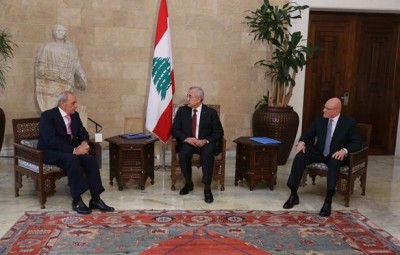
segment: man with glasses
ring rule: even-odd
[[[200,159],[203,174],[202,181],[204,184],[204,194],[206,203],[212,203],[214,199],[210,187],[212,178],[214,161],[214,155],[218,154],[216,143],[222,139],[224,133],[223,128],[216,110],[203,104],[204,96],[204,92],[202,88],[198,87],[190,87],[186,97],[187,104],[179,108],[175,116],[172,128],[172,135],[178,140],[178,146],[180,167],[185,179],[185,185],[180,191],[180,195],[187,195],[194,187],[192,180],[192,160],[193,154],[200,154],[201,160]]]
[[[305,167],[309,164],[317,162],[326,164],[328,168],[327,179],[327,187],[325,200],[319,214],[327,218],[331,213],[331,209],[332,197],[334,196],[340,168],[348,153],[356,151],[361,148],[362,141],[357,131],[356,122],[353,118],[347,116],[341,115],[341,110],[342,106],[339,98],[331,98],[325,104],[322,117],[317,117],[305,134],[301,136],[295,150],[296,154],[292,166],[289,178],[287,184],[291,191],[290,197],[283,206],[284,209],[290,209],[295,205],[299,204],[299,197],[297,192]]]

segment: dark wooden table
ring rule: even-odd
[[[240,137],[234,140],[237,145],[235,176],[235,186],[237,186],[239,181],[245,179],[248,183],[250,190],[253,190],[255,185],[261,180],[265,181],[270,189],[273,190],[276,183],[277,171],[277,151],[280,144],[264,144],[253,141],[249,139],[251,137]]]
[[[141,190],[144,190],[146,181],[148,177],[151,179],[151,184],[154,184],[154,143],[159,139],[154,137],[147,139],[125,139],[117,136],[104,139],[110,143],[109,149],[110,167],[110,185],[113,185],[113,179],[116,178],[118,184],[119,190],[123,190],[125,183],[131,179],[137,181]]]

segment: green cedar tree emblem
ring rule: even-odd
[[[170,58],[155,57],[153,60],[152,74],[153,82],[159,95],[161,96],[161,100],[165,100],[166,94],[171,85],[171,75],[170,77],[171,69]]]

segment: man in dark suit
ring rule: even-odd
[[[342,106],[339,98],[331,98],[325,104],[323,111],[323,117],[318,117],[313,123],[306,133],[300,137],[298,144],[296,146],[296,155],[293,162],[290,175],[288,179],[287,184],[291,191],[291,195],[282,208],[289,209],[295,205],[299,204],[299,197],[297,192],[305,167],[309,164],[316,162],[325,162],[328,168],[327,179],[327,188],[325,200],[319,214],[326,217],[331,214],[331,208],[332,198],[335,193],[336,185],[339,175],[339,171],[343,161],[347,159],[348,153],[356,151],[361,148],[362,142],[360,137],[357,131],[356,122],[353,118],[347,116],[341,115],[341,110]]]
[[[202,181],[205,185],[204,189],[205,203],[212,203],[214,199],[210,187],[212,179],[214,160],[214,156],[216,153],[216,143],[222,139],[224,131],[218,115],[215,109],[209,107],[203,103],[204,97],[204,92],[202,88],[198,87],[190,87],[186,97],[187,101],[187,105],[180,107],[175,116],[172,128],[172,134],[178,141],[178,146],[180,167],[185,178],[185,185],[180,191],[180,195],[186,195],[193,189],[192,174],[192,166],[191,162],[193,154],[200,154],[202,171],[203,174]]]
[[[58,98],[58,107],[45,111],[41,115],[39,127],[39,136],[38,149],[44,150],[44,163],[49,164],[56,165],[65,171],[67,175],[70,188],[70,192],[73,199],[72,205],[72,209],[82,214],[90,214],[93,208],[108,212],[114,211],[114,208],[106,205],[99,195],[104,191],[97,161],[95,157],[89,154],[89,134],[82,124],[79,114],[76,110],[79,107],[74,93],[67,91],[63,91]],[[89,189],[91,197],[89,204],[89,208],[82,200],[81,195]]]

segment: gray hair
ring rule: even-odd
[[[201,101],[203,101],[205,96],[204,91],[201,87],[197,86],[193,86],[188,89],[190,90],[195,89],[196,91],[196,96],[200,97],[201,99]]]
[[[57,100],[57,105],[59,106],[62,102],[66,102],[68,99],[68,95],[73,95],[74,93],[70,91],[64,91],[60,93]]]

